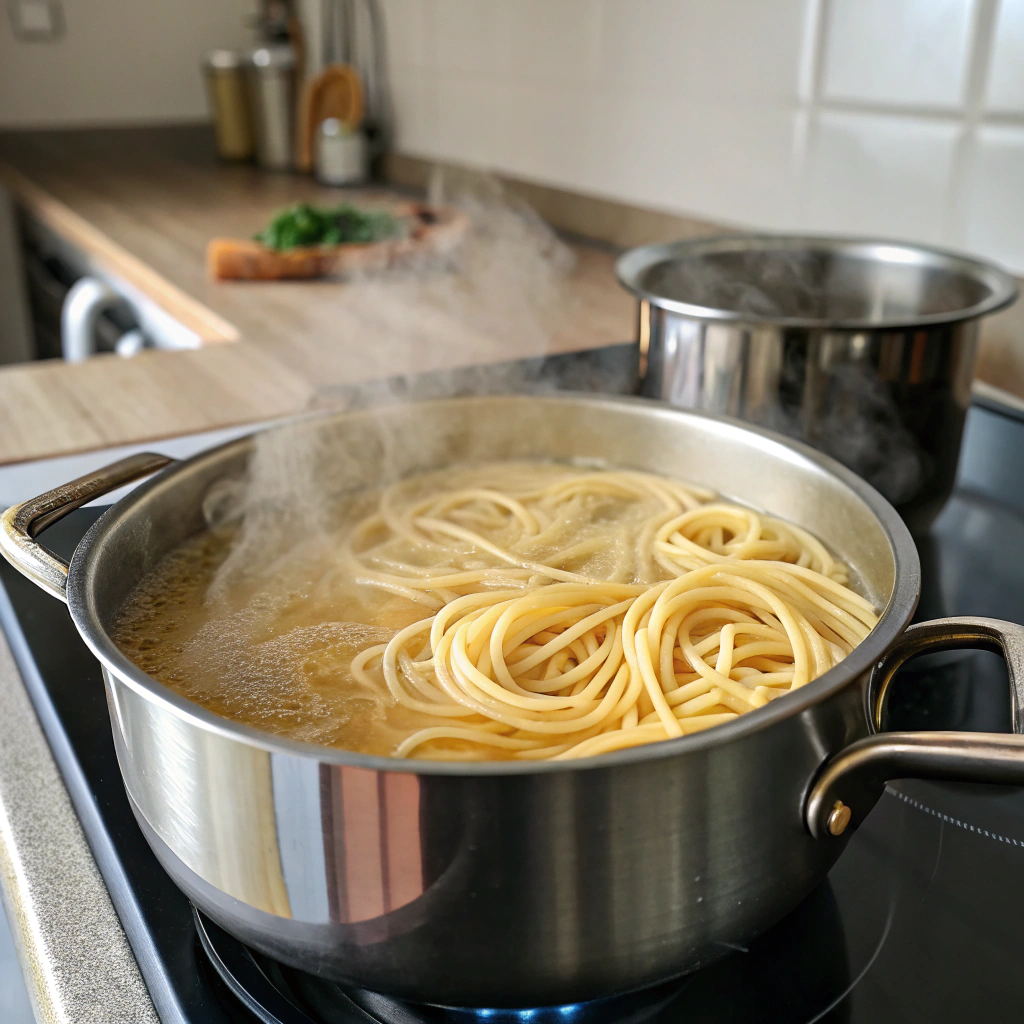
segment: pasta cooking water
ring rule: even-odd
[[[144,584],[118,627],[118,640],[151,674],[215,710],[288,735],[391,756],[462,760],[580,758],[690,734],[735,719],[809,682],[844,659],[877,622],[873,605],[850,588],[847,570],[815,537],[794,525],[724,501],[707,491],[652,474],[537,463],[496,463],[425,474],[402,481],[377,495],[366,515],[320,537],[288,573],[235,588],[169,624],[151,603],[174,575],[173,559]],[[245,695],[261,665],[266,682],[247,707]],[[208,591],[220,555],[209,558],[209,571],[192,574]]]

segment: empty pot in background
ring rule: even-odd
[[[916,533],[925,529],[951,493],[974,369],[980,318],[1013,302],[1018,295],[1015,280],[996,266],[943,250],[881,241],[776,235],[734,235],[633,249],[616,264],[619,281],[639,298],[639,335],[642,352],[642,393],[679,406],[735,416],[806,441],[838,459],[874,485],[895,506]]]

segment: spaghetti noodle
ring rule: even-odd
[[[732,504],[710,503],[708,493],[644,473],[588,472],[516,494],[514,479],[503,490],[481,487],[446,490],[400,508],[394,491],[384,494],[378,511],[355,529],[345,562],[362,583],[406,596],[434,612],[398,632],[388,644],[371,647],[355,657],[351,674],[368,691],[386,686],[391,701],[437,721],[417,730],[397,744],[395,756],[454,758],[576,758],[684,735],[730,720],[812,680],[843,659],[877,621],[871,604],[845,586],[848,574],[817,539],[798,527]],[[608,536],[580,539],[543,557],[537,553],[558,523],[576,519],[565,507],[603,494],[656,510],[628,516],[633,544],[610,544]],[[602,580],[565,566],[600,549],[615,552]],[[409,562],[409,551],[431,552],[432,569]],[[658,582],[643,578],[654,573],[672,577]],[[468,568],[482,558],[490,566]]]
[[[848,586],[847,570],[814,536],[792,524],[722,500],[711,492],[648,473],[530,462],[457,467],[407,478],[379,493],[358,495],[341,508],[343,522],[306,535],[271,562],[249,557],[254,548],[210,532],[178,550],[144,581],[118,624],[116,639],[140,667],[187,697],[225,716],[297,739],[389,756],[455,760],[580,758],[687,735],[734,719],[804,685],[843,660],[877,621],[871,604]],[[250,575],[232,575],[239,563],[254,567]]]

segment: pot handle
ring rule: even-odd
[[[71,481],[28,501],[8,508],[0,517],[0,553],[20,572],[52,595],[65,602],[69,563],[45,548],[34,540],[40,533],[74,510],[94,499],[163,468],[176,461],[166,456],[152,453],[138,453]]]
[[[805,823],[814,838],[839,836],[851,822],[859,824],[877,801],[888,781],[901,778],[916,778],[1024,785],[1024,678],[1024,626],[1001,620],[978,617],[958,617],[933,620],[910,626],[874,667],[868,682],[867,701],[874,729],[880,728],[889,686],[897,670],[914,655],[953,649],[984,649],[1004,655],[1010,682],[1013,734],[962,732],[887,732],[867,737],[848,746],[828,762],[812,786],[805,805]]]

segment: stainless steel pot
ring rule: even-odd
[[[809,685],[733,722],[697,735],[577,762],[481,764],[400,761],[292,742],[227,721],[175,694],[136,668],[109,639],[114,620],[136,583],[170,550],[204,527],[201,504],[212,484],[243,475],[254,441],[245,438],[173,466],[164,456],[138,455],[5,512],[0,540],[6,558],[67,604],[81,635],[103,665],[115,744],[129,798],[145,835],[168,872],[202,910],[232,934],[272,957],[320,975],[405,998],[447,1005],[528,1007],[564,1003],[643,986],[705,965],[783,917],[823,878],[890,778],[914,776],[1024,783],[1024,736],[974,734],[872,734],[894,668],[919,651],[966,646],[1002,649],[1009,663],[1019,732],[1024,716],[1024,628],[988,619],[949,619],[906,628],[918,598],[918,561],[909,533],[893,509],[861,479],[815,451],[741,424],[637,399],[504,396],[446,400],[310,419],[285,427],[327,462],[347,457],[352,488],[379,480],[384,465],[393,476],[476,457],[597,459],[691,479],[794,521],[818,535],[851,566],[864,591],[884,610],[876,630],[842,663]],[[99,518],[67,565],[40,546],[35,537],[67,512],[116,486],[163,469]]]
[[[951,494],[974,368],[980,318],[1012,303],[1018,294],[1015,280],[995,266],[939,249],[872,240],[774,235],[732,235],[636,249],[624,254],[617,263],[618,279],[639,298],[639,336],[645,361],[642,394],[684,407],[735,416],[800,439],[830,454],[868,480],[896,506],[914,531],[921,533]]]

